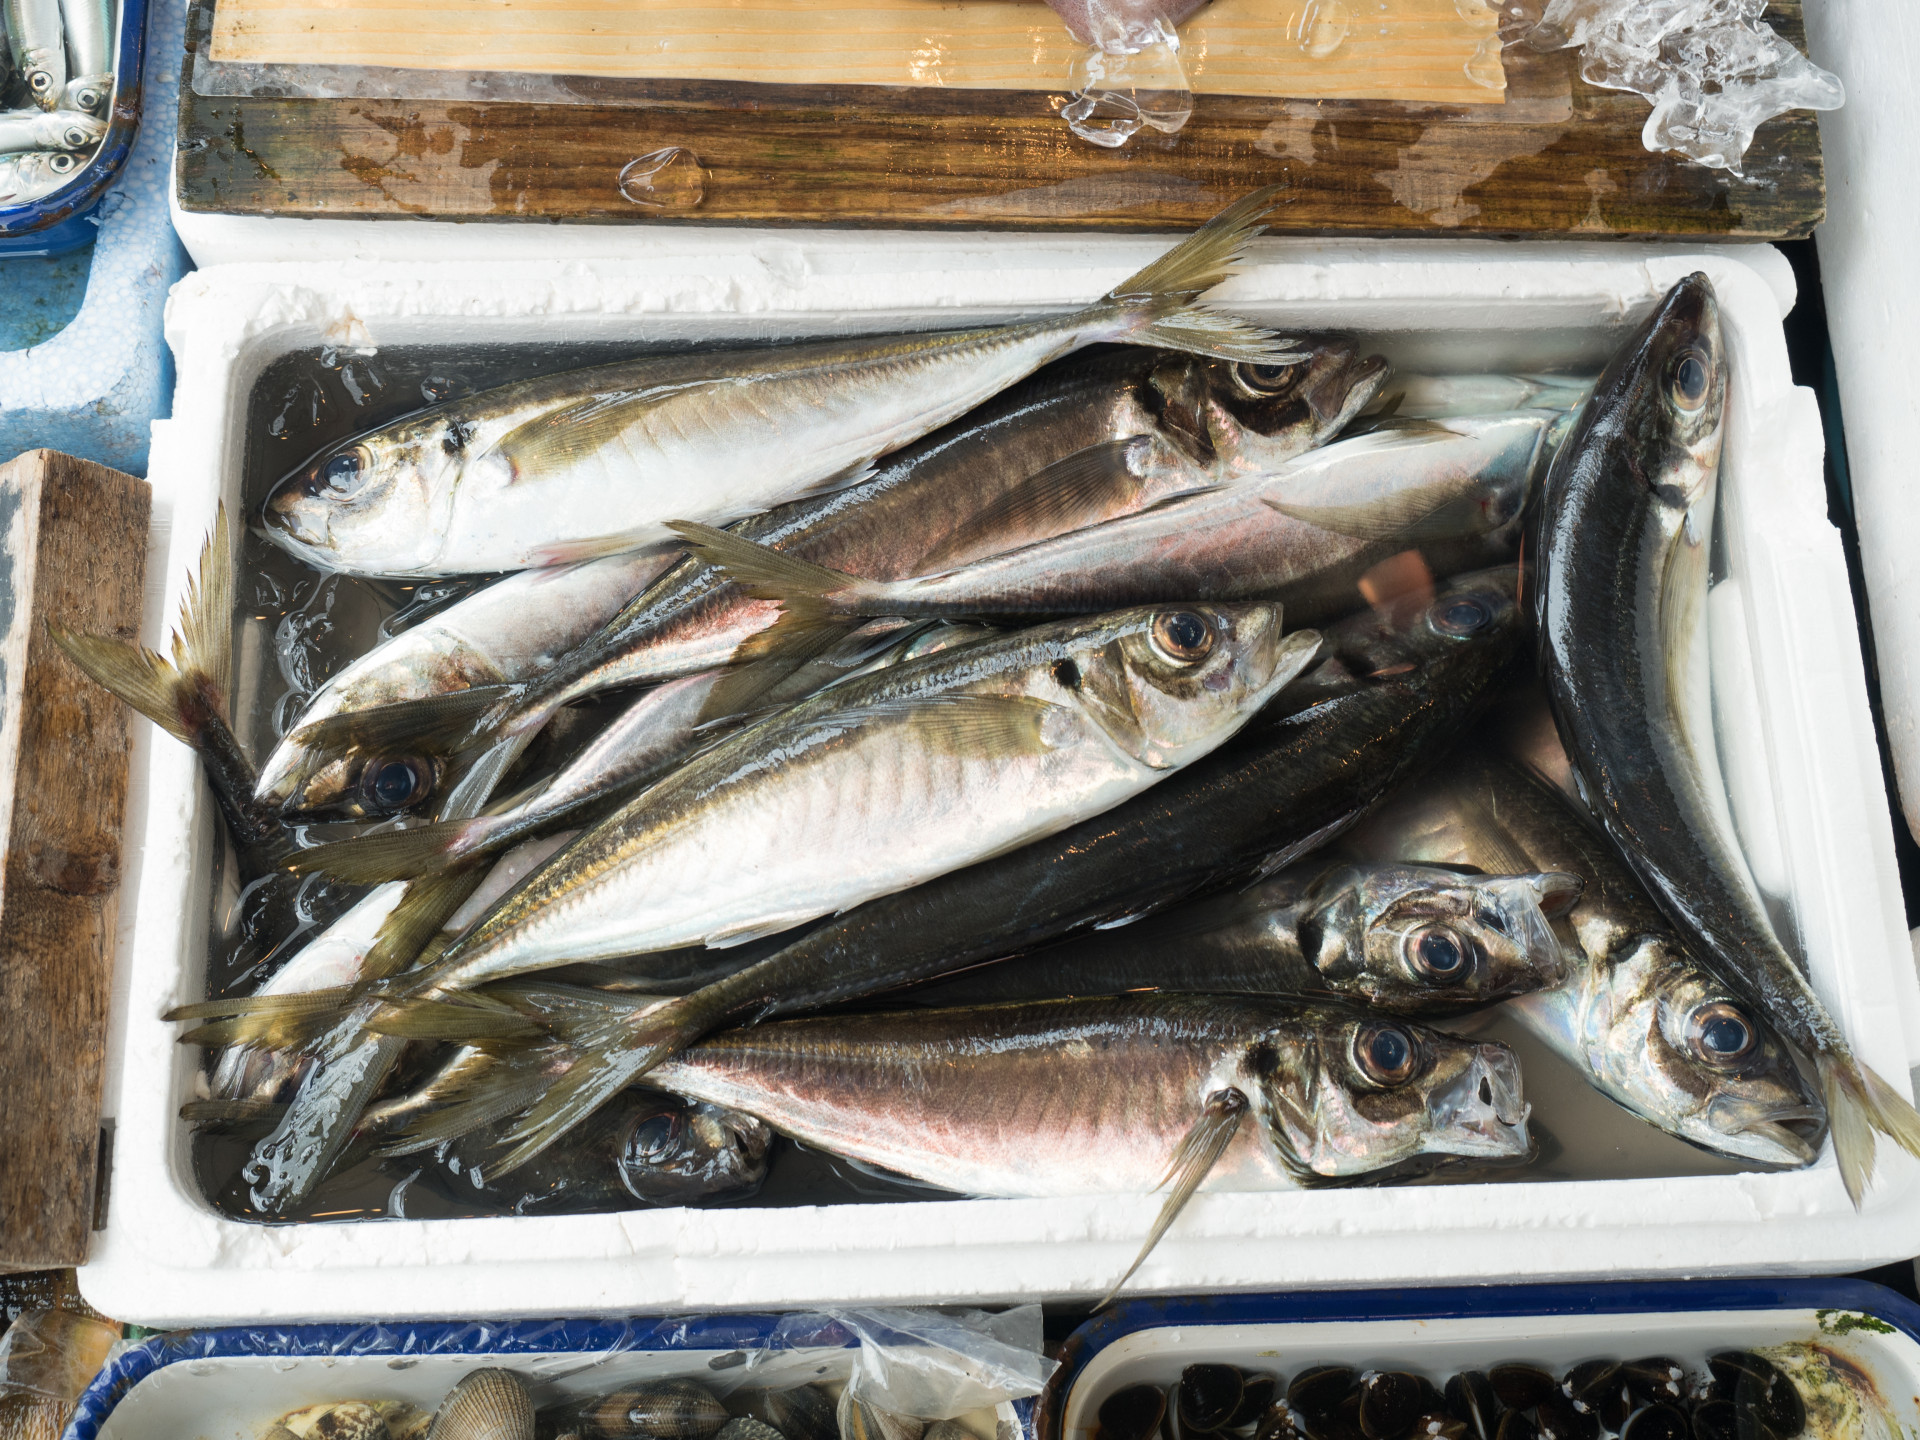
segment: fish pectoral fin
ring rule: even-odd
[[[813,563],[722,529],[691,521],[668,521],[667,528],[677,534],[695,557],[722,570],[753,597],[779,602],[786,611],[803,619],[872,614],[894,614],[895,610],[871,608],[891,598],[890,583],[873,581]]]
[[[1236,1087],[1227,1087],[1208,1095],[1202,1114],[1181,1141],[1161,1182],[1161,1188],[1172,1187],[1139,1253],[1121,1277],[1094,1309],[1099,1309],[1110,1303],[1163,1237],[1239,1131],[1240,1123],[1251,1107],[1246,1095]]]
[[[566,469],[579,458],[615,440],[644,414],[686,387],[662,386],[635,391],[590,395],[524,421],[501,437],[494,449],[511,463],[516,484],[523,478]]]
[[[1045,724],[1050,715],[1068,713],[1068,708],[1034,696],[956,694],[927,696],[849,707],[826,717],[837,729],[897,721],[909,724],[915,741],[936,752],[995,760],[1034,756],[1054,748],[1045,735]]]
[[[361,748],[376,754],[392,754],[424,749],[438,754],[464,749],[487,731],[493,706],[517,693],[518,687],[499,683],[335,714],[302,725],[291,734],[292,742],[310,755],[305,768],[309,771]]]
[[[1002,537],[1019,536],[1021,546],[1086,528],[1138,508],[1144,486],[1131,464],[1150,442],[1143,434],[1089,446],[1041,469],[1006,492],[952,531],[939,547],[922,558],[917,567],[922,573],[938,573],[983,554],[1004,552],[1008,547]]]
[[[709,933],[703,940],[707,949],[723,949],[732,948],[774,935],[802,923],[816,912],[808,912],[764,918],[751,923]]]
[[[1452,502],[1453,497],[1434,498],[1429,492],[1405,491],[1370,504],[1330,505],[1295,504],[1272,497],[1262,497],[1264,504],[1283,515],[1333,533],[1359,540],[1417,542],[1450,537],[1459,527],[1447,525],[1439,518]]]
[[[1463,786],[1455,786],[1456,812],[1471,855],[1475,857],[1483,873],[1498,875],[1516,875],[1532,873],[1538,868],[1532,858],[1499,820],[1484,795],[1472,793]]]

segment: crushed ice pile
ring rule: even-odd
[[[1121,146],[1145,125],[1168,135],[1182,129],[1192,112],[1193,97],[1179,54],[1180,42],[1175,21],[1199,7],[1190,0],[1177,0],[1167,9],[1152,0],[1048,0],[1088,49],[1075,64],[1072,79],[1074,93],[1061,114],[1076,135],[1105,149]]]
[[[1654,106],[1643,131],[1643,142],[1649,151],[1677,151],[1704,165],[1741,174],[1741,162],[1761,122],[1792,109],[1832,110],[1843,104],[1844,91],[1837,77],[1815,65],[1759,19],[1767,0],[1552,0],[1527,42],[1541,50],[1581,46],[1583,79],[1599,87],[1637,92]]]

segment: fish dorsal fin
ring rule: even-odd
[[[953,530],[943,542],[914,566],[920,574],[935,573],[976,558],[1079,530],[1138,508],[1144,486],[1132,466],[1151,442],[1143,434],[1086,447],[1050,464],[1014,486]]]
[[[1227,1087],[1209,1094],[1200,1116],[1181,1141],[1158,1188],[1171,1189],[1139,1253],[1095,1309],[1104,1308],[1136,1272],[1193,1196],[1238,1132],[1242,1120],[1251,1107],[1246,1095],[1236,1087]]]
[[[569,468],[575,461],[614,440],[648,411],[689,387],[666,384],[634,391],[619,391],[589,395],[530,418],[505,433],[493,448],[512,465],[515,482]]]

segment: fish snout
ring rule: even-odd
[[[1335,362],[1324,365],[1316,363],[1303,388],[1303,397],[1317,421],[1324,425],[1342,423],[1368,404],[1390,373],[1390,364],[1380,356],[1360,357],[1356,345],[1342,341]]]
[[[1816,1158],[1827,1131],[1827,1115],[1818,1105],[1762,1101],[1733,1094],[1720,1094],[1709,1103],[1705,1116],[1714,1131],[1741,1142],[1742,1153],[1764,1162],[1796,1169],[1809,1164]]]
[[[1585,889],[1584,877],[1567,872],[1540,872],[1527,877],[1532,886],[1540,910],[1549,920],[1566,916],[1578,902]]]
[[[1436,1132],[1451,1138],[1457,1153],[1497,1156],[1520,1156],[1529,1153],[1531,1143],[1525,1128],[1532,1109],[1523,1096],[1522,1079],[1517,1058],[1503,1044],[1483,1043],[1473,1047],[1471,1057],[1463,1072],[1435,1096],[1433,1118]]]

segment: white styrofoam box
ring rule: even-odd
[[[1101,1403],[1133,1384],[1172,1385],[1191,1363],[1223,1363],[1286,1380],[1315,1364],[1421,1373],[1440,1386],[1453,1374],[1506,1362],[1532,1363],[1559,1374],[1584,1359],[1666,1356],[1701,1374],[1708,1354],[1811,1341],[1860,1369],[1886,1405],[1891,1434],[1910,1434],[1920,1419],[1920,1342],[1912,1331],[1920,1312],[1900,1295],[1858,1281],[1590,1287],[1500,1287],[1475,1291],[1413,1291],[1350,1297],[1286,1296],[1137,1305],[1097,1319],[1072,1336],[1037,1423],[1040,1440],[1092,1440]]]
[[[1911,81],[1920,61],[1920,14],[1909,7],[1882,7],[1857,0],[1807,0],[1805,15],[1810,51],[1840,74],[1847,88],[1847,104],[1818,118],[1829,186],[1827,217],[1816,234],[1872,630],[1874,634],[1886,729],[1907,825],[1920,838],[1920,564],[1920,508],[1911,485],[1913,437],[1920,426],[1920,395],[1910,380],[1920,362],[1920,282],[1907,245],[1920,223],[1920,192],[1908,180],[1913,135],[1920,130],[1920,98]]]
[[[109,1363],[88,1388],[66,1433],[70,1440],[255,1440],[277,1417],[306,1406],[350,1400],[403,1401],[431,1411],[468,1372],[491,1365],[511,1370],[527,1382],[541,1408],[661,1379],[692,1378],[727,1395],[734,1389],[779,1389],[807,1383],[845,1383],[858,1349],[830,1342],[846,1332],[811,1326],[789,1345],[776,1339],[777,1316],[624,1322],[534,1321],[516,1323],[282,1326],[158,1336]],[[977,1440],[1017,1440],[1025,1435],[1032,1402],[1023,1400],[967,1413],[959,1422]]]
[[[197,1064],[159,1014],[204,994],[208,857],[216,818],[189,750],[138,726],[106,1112],[118,1122],[110,1214],[81,1287],[107,1313],[158,1325],[271,1315],[296,1304],[308,1316],[509,1314],[1099,1295],[1130,1260],[1161,1201],[1148,1195],[772,1209],[656,1210],[594,1216],[251,1226],[221,1217],[197,1193],[177,1112]],[[1897,1086],[1920,1050],[1920,1015],[1841,551],[1825,516],[1814,400],[1791,384],[1779,321],[1792,301],[1776,257],[1756,268],[1729,251],[1529,246],[1315,246],[1278,242],[1218,293],[1222,304],[1285,329],[1351,330],[1398,363],[1455,367],[1597,364],[1680,276],[1704,269],[1720,294],[1732,373],[1722,492],[1734,612],[1715,615],[1715,635],[1743,636],[1749,655],[1726,644],[1716,668],[1741,818],[1788,900],[1816,983],[1864,1058]],[[937,326],[1002,318],[1091,300],[1163,247],[1151,239],[1007,239],[936,270],[856,241],[771,241],[677,262],[231,265],[205,269],[176,287],[168,317],[180,375],[174,419],[156,427],[152,474],[160,535],[146,638],[158,644],[219,501],[238,498],[246,401],[255,377],[280,354],[317,345],[757,338]],[[1920,1167],[1883,1146],[1882,1170],[1860,1214],[1850,1209],[1830,1157],[1806,1172],[1200,1196],[1133,1282],[1138,1290],[1243,1289],[1528,1278],[1844,1269],[1911,1255],[1920,1226]]]

